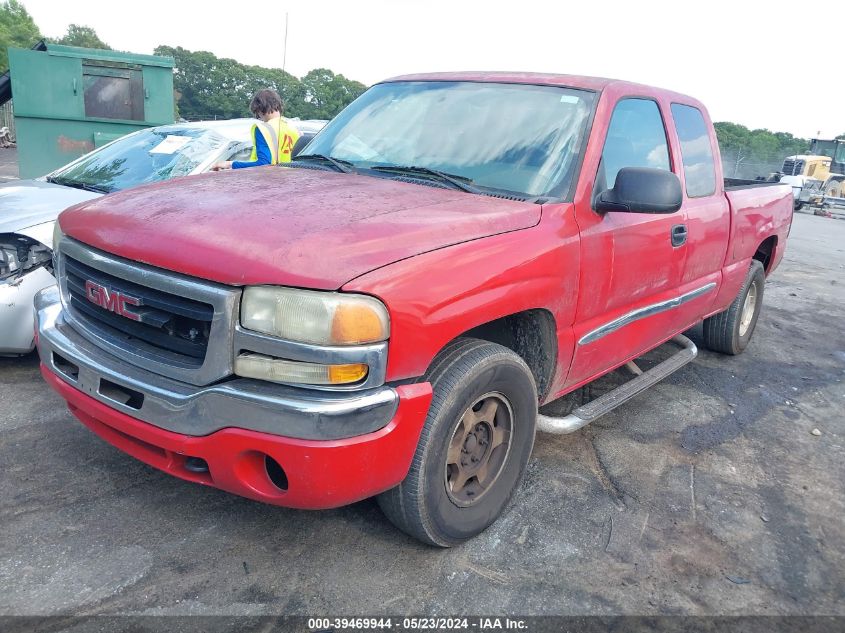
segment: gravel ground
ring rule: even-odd
[[[845,431],[845,222],[798,214],[784,262],[767,283],[764,310],[749,350],[734,359],[703,351],[696,361],[608,416],[568,437],[539,436],[524,485],[504,517],[483,535],[452,551],[427,548],[404,536],[384,520],[373,500],[334,511],[306,512],[271,507],[169,477],[115,450],[82,427],[40,379],[36,358],[0,359],[0,526],[0,614],[406,614],[410,613],[619,614],[845,614],[845,451],[842,444]]]

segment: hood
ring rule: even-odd
[[[0,185],[0,233],[16,232],[35,225],[55,220],[59,213],[66,208],[82,201],[100,197],[102,194],[36,180],[16,180]]]
[[[417,254],[474,239],[534,226],[540,221],[540,205],[367,176],[298,168],[263,167],[194,176],[124,191],[66,210],[59,219],[63,231],[69,236],[107,252],[169,270],[232,285],[271,284],[335,290],[348,281],[371,270]]]

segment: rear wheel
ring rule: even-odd
[[[747,347],[757,323],[762,306],[765,281],[764,269],[761,262],[753,259],[744,283],[737,296],[727,310],[704,320],[703,326],[705,346],[714,351],[732,355],[740,354]]]
[[[433,388],[433,399],[409,473],[401,484],[379,496],[378,502],[386,516],[400,529],[426,543],[446,547],[458,544],[478,534],[494,522],[506,507],[522,477],[533,446],[537,411],[537,394],[532,374],[523,360],[511,350],[496,344],[468,338],[454,341],[436,358],[427,377]]]

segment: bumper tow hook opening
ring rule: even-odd
[[[110,381],[104,378],[100,378],[99,394],[108,399],[133,409],[140,410],[143,404],[144,398],[144,394],[140,392]]]
[[[184,464],[185,469],[194,473],[209,473],[209,468],[207,462],[203,459],[198,457],[186,457]]]
[[[268,455],[265,455],[265,466],[267,474],[271,482],[278,488],[283,491],[287,491],[288,487],[288,478],[283,468],[278,462]]]
[[[54,351],[52,354],[52,363],[56,370],[75,381],[78,380],[79,371],[79,367],[73,363],[72,363],[59,354]]]

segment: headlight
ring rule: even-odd
[[[5,234],[0,236],[0,279],[3,283],[11,282],[40,267],[45,266],[51,273],[51,251],[43,244],[25,235],[19,234]]]
[[[389,336],[389,318],[386,307],[377,299],[364,295],[312,291],[263,286],[247,287],[243,294],[241,305],[241,323],[243,327],[291,341],[320,345],[357,345],[387,340]]]

